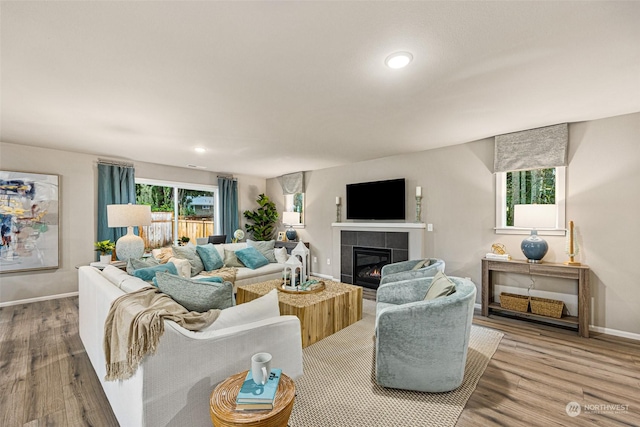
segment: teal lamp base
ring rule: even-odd
[[[532,230],[530,236],[522,241],[521,245],[521,249],[523,253],[527,259],[529,263],[540,263],[542,259],[546,254],[548,250],[548,245],[546,241],[537,235],[537,230]]]

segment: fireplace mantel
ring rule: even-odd
[[[332,275],[335,280],[340,280],[341,276],[341,235],[343,231],[357,231],[355,232],[367,231],[385,233],[407,233],[408,237],[408,259],[419,259],[424,258],[425,248],[425,238],[426,224],[414,222],[336,222],[331,224],[332,228]]]
[[[391,228],[398,228],[421,229],[426,229],[426,223],[412,223],[408,222],[404,223],[392,223],[370,222],[341,222],[339,223],[331,223],[332,227],[342,228],[367,229],[373,230]]]

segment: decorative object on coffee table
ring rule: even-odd
[[[300,280],[300,283],[306,282],[308,278],[308,268],[310,264],[309,260],[310,252],[304,243],[301,240],[291,252],[291,256],[298,258],[302,265]]]
[[[295,394],[295,384],[286,374],[282,373],[272,410],[246,411],[236,411],[236,399],[248,372],[244,371],[228,378],[216,386],[211,395],[210,402],[210,414],[214,427],[230,427],[251,426],[272,427],[286,427],[293,407]]]
[[[294,288],[301,282],[300,278],[302,277],[302,264],[298,258],[294,256],[290,256],[285,265],[283,273],[283,278],[289,278],[289,287]]]

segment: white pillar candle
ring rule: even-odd
[[[416,189],[416,197],[421,197],[422,195],[422,190],[421,186],[417,186]]]
[[[341,204],[341,200],[340,196],[337,196],[335,200],[336,205],[340,205]]]

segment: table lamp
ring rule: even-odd
[[[288,226],[288,229],[286,231],[286,236],[289,241],[295,241],[297,237],[297,233],[295,229],[293,229],[292,225],[300,224],[300,212],[283,212],[282,219],[284,225]]]
[[[544,204],[528,204],[524,205],[514,205],[514,226],[522,228],[531,228],[531,235],[522,241],[521,248],[529,263],[539,263],[546,254],[548,250],[548,245],[546,241],[538,236],[537,229],[544,228],[555,228],[557,225],[557,212],[556,205]]]
[[[127,261],[132,258],[142,258],[145,246],[142,238],[134,234],[133,229],[134,226],[147,226],[151,225],[151,209],[149,205],[116,204],[114,205],[107,205],[107,211],[108,227],[112,228],[121,227],[127,227],[128,231],[126,235],[119,238],[116,243],[116,254],[119,260]]]

